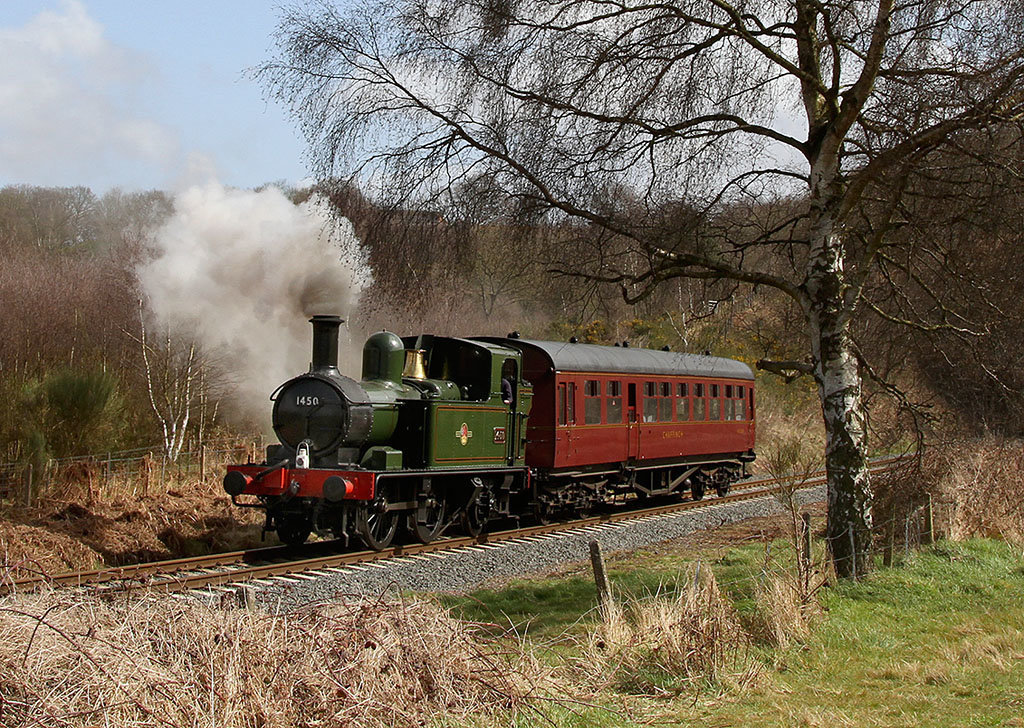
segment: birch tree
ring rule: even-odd
[[[814,375],[827,437],[828,535],[836,571],[852,578],[867,569],[871,521],[862,379],[871,369],[854,342],[852,329],[859,316],[971,335],[970,326],[937,303],[921,321],[901,317],[865,295],[880,280],[915,286],[914,255],[897,254],[907,181],[967,133],[1019,124],[1024,105],[1021,0],[365,0],[343,12],[324,0],[313,0],[284,12],[277,38],[278,55],[261,70],[270,90],[293,109],[307,136],[320,176],[347,175],[386,196],[437,206],[468,180],[480,177],[536,219],[574,229],[583,243],[562,270],[619,286],[627,301],[641,301],[666,280],[682,277],[764,287],[790,298],[802,314],[806,358],[788,365]],[[697,210],[699,215],[676,216],[677,209]]]
[[[211,388],[212,380],[210,364],[201,354],[195,341],[176,340],[168,330],[155,343],[147,331],[144,309],[141,300],[139,306],[140,326],[138,335],[125,331],[127,335],[139,345],[142,359],[142,373],[150,406],[159,428],[165,459],[176,463],[191,433],[201,442],[206,431],[217,417],[217,403],[211,404]]]

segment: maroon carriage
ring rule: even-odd
[[[533,384],[534,398],[527,425],[526,463],[537,471],[537,498],[547,512],[593,505],[633,493],[641,497],[689,490],[695,499],[701,499],[709,486],[723,496],[734,481],[744,476],[746,464],[754,459],[754,375],[748,366],[732,359],[645,349],[513,339],[502,340],[523,352],[523,376]]]

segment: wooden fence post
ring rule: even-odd
[[[854,580],[858,580],[856,553],[855,542],[852,524],[848,529],[850,553],[852,561],[852,572]]]
[[[933,525],[933,508],[932,497],[929,492],[926,496],[926,502],[924,508],[924,527],[921,540],[923,544],[931,544],[934,542]]]
[[[893,551],[895,539],[896,517],[896,510],[895,501],[893,501],[890,511],[890,518],[887,525],[886,541],[883,553],[883,566],[888,567],[892,566]]]
[[[801,557],[805,571],[809,570],[811,559],[811,517],[810,513],[805,512],[801,515],[802,521],[801,531],[802,541],[802,550]]]
[[[605,568],[605,563],[600,543],[594,540],[589,543],[591,559],[595,582],[597,588],[598,602],[599,606],[603,608],[609,607],[611,603],[611,594],[610,585]]]
[[[25,507],[30,507],[32,503],[33,479],[33,465],[30,463],[24,471],[24,481],[23,500]]]

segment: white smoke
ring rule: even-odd
[[[262,419],[269,415],[268,395],[283,381],[308,369],[311,347],[311,328],[307,321],[313,314],[337,314],[346,319],[371,276],[350,221],[330,216],[325,202],[318,197],[297,206],[273,186],[260,191],[227,189],[215,182],[187,189],[175,197],[174,213],[155,233],[155,255],[138,268],[138,277],[155,324],[179,336],[194,339],[207,355],[231,371],[239,405]],[[343,326],[341,366],[350,370],[355,359]]]

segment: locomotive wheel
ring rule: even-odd
[[[311,532],[311,525],[307,519],[300,517],[295,517],[281,520],[277,526],[277,535],[280,541],[285,544],[293,547],[301,545],[306,541]]]
[[[433,541],[440,535],[444,526],[445,504],[431,492],[428,496],[425,517],[425,523],[420,524],[418,516],[418,508],[408,515],[408,530],[416,539],[425,544]]]
[[[462,528],[467,535],[475,538],[482,534],[487,525],[489,513],[489,508],[477,498],[467,506],[461,517],[461,522]]]
[[[398,526],[398,518],[396,512],[385,510],[388,502],[383,492],[378,492],[378,496],[373,502],[359,507],[356,513],[355,522],[356,533],[368,549],[380,551],[388,547],[392,541]]]

